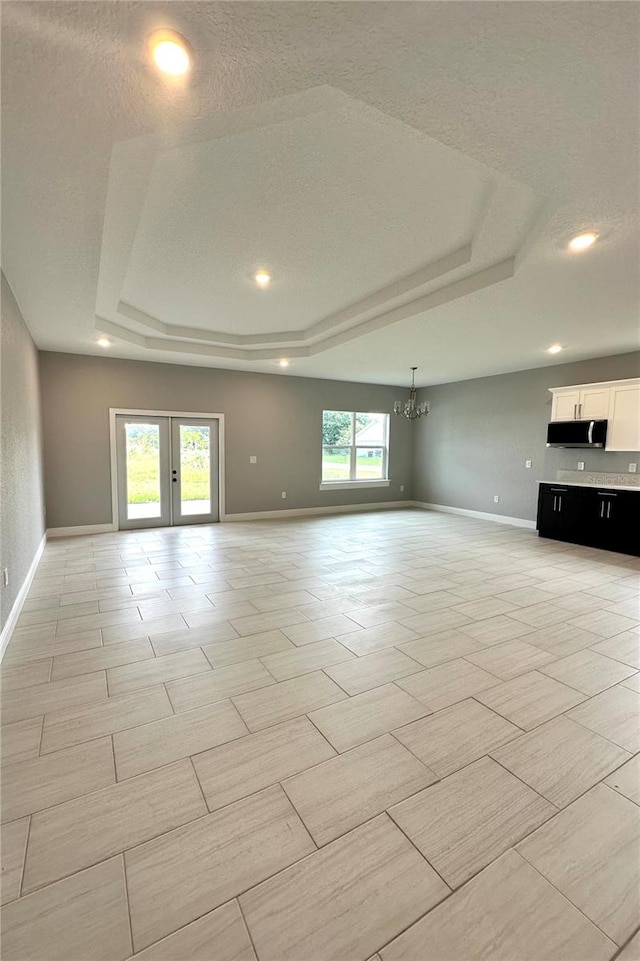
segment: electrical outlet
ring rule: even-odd
[[[532,467],[532,460],[528,459],[525,462],[525,466],[527,469],[531,469]]]
[[[404,492],[404,485],[400,485],[400,489],[399,487],[400,492]]]
[[[4,588],[8,587],[9,583],[9,573],[8,568],[5,567],[2,572],[2,578]]]
[[[583,471],[585,468],[585,462],[579,461],[577,464],[577,470],[579,471]]]
[[[250,455],[249,459],[249,463],[252,464],[257,464],[257,456],[253,455]]]
[[[499,499],[499,495],[494,495],[493,499],[494,503],[499,503],[500,497]]]
[[[629,466],[629,473],[636,473],[637,471],[637,463],[630,463]]]
[[[282,499],[286,499],[287,495],[287,493],[286,491],[282,491],[281,494]]]

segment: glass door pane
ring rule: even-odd
[[[126,498],[127,519],[159,518],[161,514],[160,440],[160,429],[158,424],[125,423],[126,462]]]
[[[209,426],[200,426],[179,424],[180,486],[180,506],[182,515],[209,514],[211,510],[211,439]]]
[[[116,418],[116,449],[119,529],[125,529],[167,526],[171,524],[171,509],[169,463],[170,459],[169,440],[169,418],[119,415]]]
[[[171,481],[173,524],[187,524],[212,522],[219,520],[218,497],[218,420],[195,419],[191,420],[173,417],[171,421],[171,448],[172,452]]]

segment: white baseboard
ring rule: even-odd
[[[324,514],[351,513],[361,511],[370,511],[407,508],[414,506],[412,501],[394,501],[390,502],[327,506],[243,513],[225,514],[224,522],[248,521],[266,519],[273,519]]]
[[[500,523],[511,526],[535,530],[537,525],[535,521],[491,513],[453,507],[423,502],[415,501],[411,502],[412,506],[422,509],[455,514]]]
[[[111,523],[106,524],[77,526],[54,528],[47,529],[46,533],[48,538],[53,538],[108,533],[116,531],[116,526]]]
[[[0,635],[0,662],[3,657],[10,640],[17,621],[20,614],[30,588],[46,544],[46,535],[44,535],[36,551],[19,592],[13,604],[9,615]]]

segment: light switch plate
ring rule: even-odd
[[[637,471],[637,463],[630,463],[629,466],[629,473],[636,473]]]
[[[249,459],[249,463],[252,464],[256,464],[257,462],[257,456],[253,455],[250,455]]]
[[[532,467],[532,461],[529,459],[528,458],[525,462],[525,466],[528,470],[529,469]]]
[[[499,495],[494,495],[493,499],[494,501],[494,503],[499,503]]]
[[[577,469],[582,472],[585,468],[585,462],[579,461],[577,465]]]

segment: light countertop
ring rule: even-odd
[[[640,492],[640,486],[636,487],[628,485],[602,484],[598,484],[590,482],[561,481],[557,480],[543,480],[538,483],[550,485],[566,487],[571,486],[595,488],[602,490],[616,490]]]

